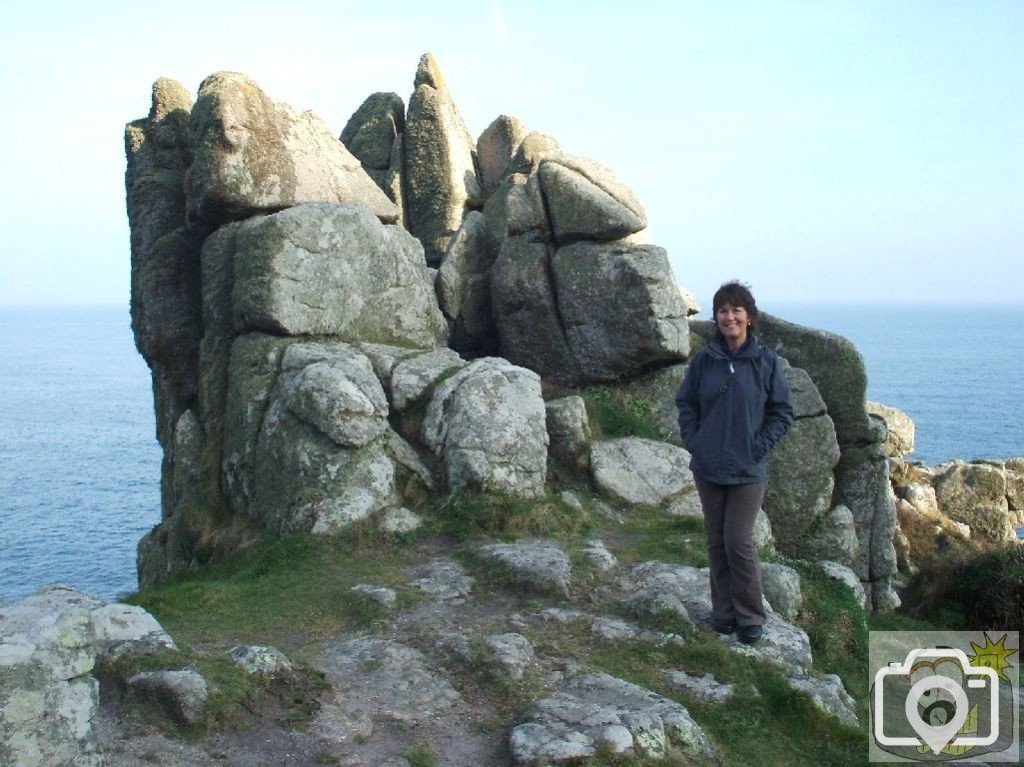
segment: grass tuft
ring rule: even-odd
[[[905,596],[911,615],[954,629],[977,630],[1008,630],[1024,625],[1024,547],[1015,541],[974,556],[957,558],[948,563],[933,563],[922,568],[909,585]]]
[[[636,437],[662,441],[668,437],[668,432],[657,425],[651,403],[642,397],[626,393],[614,386],[590,386],[579,392],[585,401],[594,439],[610,439],[624,437]]]
[[[448,495],[432,511],[441,532],[451,535],[461,542],[478,535],[510,540],[527,537],[569,537],[578,535],[587,527],[588,518],[586,513],[573,508],[556,496],[550,495],[542,499],[534,500],[462,492]]]
[[[403,750],[401,754],[409,763],[411,767],[437,767],[439,760],[436,754],[426,744],[417,744]]]

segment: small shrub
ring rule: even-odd
[[[803,599],[800,621],[810,640],[815,667],[824,672],[839,674],[849,692],[859,700],[866,694],[864,673],[868,660],[868,628],[864,614],[850,588],[845,584],[828,576],[819,569],[804,562],[794,562],[800,574]]]
[[[401,755],[410,763],[411,767],[436,767],[439,763],[438,758],[428,746],[422,744],[418,744],[402,750]]]
[[[578,534],[585,527],[587,520],[586,514],[571,507],[555,496],[534,500],[529,500],[462,492],[450,495],[433,510],[443,531],[462,541],[477,534],[509,539],[528,537],[554,537]]]
[[[913,592],[924,597],[917,607],[916,613],[947,627],[975,630],[1004,630],[1024,625],[1024,546],[1014,542],[960,562],[937,579],[934,571],[921,571],[912,585]]]
[[[614,387],[589,387],[582,390],[581,395],[586,402],[591,428],[595,438],[639,437],[655,440],[664,440],[668,436],[667,431],[656,424],[651,403],[645,399],[622,391]]]

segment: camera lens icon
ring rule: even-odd
[[[990,668],[972,666],[963,651],[951,648],[913,649],[902,663],[892,663],[876,672],[874,679],[874,736],[879,744],[885,746],[918,746],[923,743],[937,755],[947,746],[970,747],[992,745],[999,737],[997,725],[999,714],[998,675]],[[990,732],[983,734],[977,732],[977,707],[972,708],[972,699],[980,700],[990,714],[982,718],[990,723]],[[893,733],[901,730],[905,732],[908,725],[917,738]],[[892,698],[904,695],[902,707]],[[974,722],[974,727],[964,727],[970,717]]]

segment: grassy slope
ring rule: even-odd
[[[637,511],[620,525],[595,514],[576,512],[554,497],[536,505],[467,496],[445,498],[422,498],[419,509],[431,522],[427,529],[406,539],[381,539],[367,526],[327,540],[299,536],[258,545],[208,569],[134,597],[134,601],[153,613],[182,646],[182,661],[197,662],[219,690],[214,701],[214,725],[231,726],[233,708],[246,707],[259,695],[223,659],[223,652],[238,643],[273,644],[301,663],[312,663],[324,640],[353,630],[388,627],[389,615],[382,607],[350,591],[355,584],[366,582],[391,586],[398,592],[399,609],[412,606],[423,597],[408,585],[407,568],[442,550],[463,562],[478,581],[476,600],[484,601],[500,590],[505,611],[511,603],[525,612],[552,605],[569,606],[563,596],[530,594],[488,569],[472,553],[479,540],[527,535],[556,537],[569,552],[577,552],[587,538],[601,537],[624,565],[652,559],[696,566],[707,565],[700,522],[669,517],[655,509]],[[858,765],[867,761],[867,730],[847,728],[815,709],[807,697],[790,689],[779,669],[730,652],[707,630],[688,636],[684,647],[625,641],[614,645],[599,642],[586,630],[561,627],[527,631],[541,657],[565,657],[634,682],[684,703],[714,742],[723,765]],[[864,617],[849,589],[802,562],[788,562],[801,572],[805,604],[796,622],[810,635],[817,673],[837,673],[859,704],[860,720],[866,723],[868,629],[930,628],[900,616]],[[471,667],[455,684],[466,693],[485,696],[507,718],[491,725],[509,727],[528,703],[547,690],[533,674],[514,684],[482,665]],[[736,684],[736,696],[725,705],[704,704],[664,685],[661,669],[677,668]],[[591,411],[605,412],[594,431],[610,437],[643,430],[644,409],[604,393],[588,391]],[[601,602],[602,576],[574,555],[575,603],[582,610],[615,612],[615,605]],[[306,693],[286,714],[300,727],[316,689],[316,674],[308,673]],[[645,760],[607,756],[602,762],[609,765],[645,765]],[[684,764],[683,759],[670,755],[661,765]],[[429,764],[429,753],[416,759]]]

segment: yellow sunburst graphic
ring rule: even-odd
[[[1005,647],[1006,633],[994,643],[986,632],[985,637],[985,645],[979,645],[971,641],[973,655],[969,656],[972,665],[978,667],[988,667],[995,671],[1001,680],[1010,681],[1004,671],[1012,665],[1008,660],[1009,656],[1016,654],[1019,650]]]

